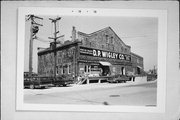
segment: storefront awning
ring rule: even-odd
[[[99,61],[100,64],[104,66],[111,66],[111,63],[102,61]]]
[[[136,66],[141,69],[143,68],[140,66]]]

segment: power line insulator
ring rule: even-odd
[[[32,28],[33,34],[35,34],[39,31],[39,27],[37,26],[33,26]]]

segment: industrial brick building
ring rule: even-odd
[[[112,29],[111,26],[92,33],[88,34],[81,32],[75,30],[75,27],[73,27],[72,34],[72,40],[58,46],[54,49],[52,44],[49,48],[38,52],[38,74],[45,76],[53,76],[56,72],[56,76],[64,75],[68,75],[76,77],[80,75],[86,74],[90,76],[107,76],[111,75],[120,74],[124,75],[129,74],[141,75],[143,73],[144,69],[143,61],[143,57],[131,52],[131,47],[125,44]],[[56,66],[55,65],[54,55],[55,51],[57,53]]]

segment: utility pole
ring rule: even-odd
[[[39,19],[43,20],[43,18],[33,15],[28,15],[28,19],[26,20],[31,20],[30,34],[30,38],[29,51],[29,76],[32,77],[32,73],[33,69],[32,65],[33,63],[33,40],[36,34],[39,30],[39,26],[44,26],[40,24],[39,24],[34,21],[34,19]]]
[[[60,21],[61,17],[58,17],[54,19],[50,18],[48,19],[52,21],[53,24],[54,22],[54,38],[50,37],[47,38],[55,40],[54,41],[50,43],[53,44],[54,56],[54,78],[56,81],[56,75],[57,69],[56,71],[57,61],[57,53],[56,49],[57,45],[56,47],[57,41],[57,39],[61,37],[64,37],[62,36],[58,36],[57,38],[57,34],[60,32],[58,31],[57,30],[56,26],[57,28],[57,24],[56,24],[59,19]]]

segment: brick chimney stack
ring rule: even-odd
[[[76,30],[74,25],[72,28],[72,41],[75,41],[76,39]]]

